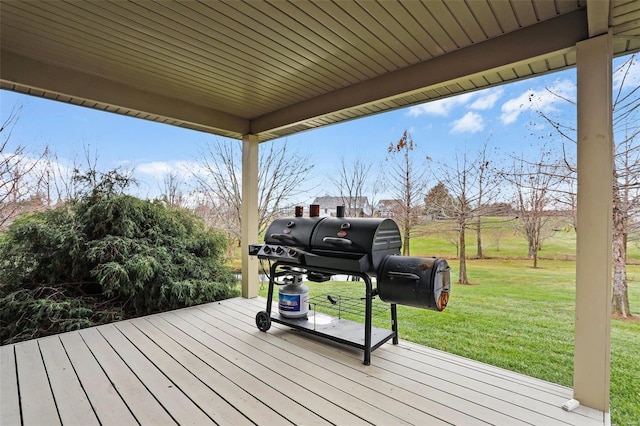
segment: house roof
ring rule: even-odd
[[[378,204],[388,205],[386,204],[402,204],[402,200],[398,199],[383,199],[378,202]]]
[[[264,141],[339,122],[498,85],[575,66],[577,42],[612,30],[615,56],[640,50],[640,2],[633,0],[595,0],[375,1],[220,2],[170,1],[89,2],[67,1],[50,2],[29,0],[0,2],[0,87],[65,102],[237,138],[251,133]]]
[[[343,205],[344,201],[347,197],[324,196],[322,197],[316,197],[312,204],[316,204],[320,206],[321,209],[324,208],[334,209],[336,206]],[[365,206],[368,202],[368,197],[353,197],[352,200],[356,202],[356,206]]]

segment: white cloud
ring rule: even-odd
[[[415,117],[426,114],[440,116],[447,116],[451,111],[455,107],[467,104],[475,95],[474,93],[467,93],[439,100],[411,107],[409,110],[409,115]]]
[[[136,171],[141,173],[150,175],[156,178],[160,178],[164,176],[164,175],[173,171],[174,167],[170,164],[166,162],[162,162],[156,161],[157,162],[143,163],[136,166]]]
[[[491,109],[495,104],[502,96],[504,94],[504,90],[501,88],[496,89],[491,89],[481,92],[480,93],[480,97],[472,103],[469,107],[476,110],[484,110]]]
[[[548,113],[558,109],[558,105],[567,104],[567,101],[575,103],[576,95],[576,88],[574,83],[569,80],[565,79],[555,81],[551,86],[538,90],[534,90],[530,89],[516,97],[508,100],[502,105],[501,109],[502,113],[500,117],[501,122],[506,125],[515,122],[521,113],[532,110]]]
[[[183,179],[187,179],[201,171],[201,166],[197,163],[186,161],[166,162],[157,161],[138,164],[135,168],[136,172],[149,175],[156,179],[164,178],[165,175],[172,173]]]
[[[530,96],[532,96],[532,90],[527,91],[516,98],[513,98],[504,103],[501,108],[502,112],[500,119],[502,123],[506,125],[515,122],[520,114],[531,107],[529,100]]]
[[[462,118],[453,122],[452,125],[451,133],[473,133],[478,132],[483,130],[485,126],[484,121],[481,115],[475,112],[467,112]]]
[[[486,110],[491,109],[504,94],[504,89],[500,88],[495,89],[486,89],[476,92],[467,93],[411,107],[408,112],[409,116],[415,117],[423,115],[444,116],[448,116],[455,108],[460,107],[477,110]]]

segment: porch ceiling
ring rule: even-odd
[[[0,6],[0,82],[2,88],[236,138],[255,133],[261,142],[305,130],[575,66],[575,43],[613,29],[615,56],[640,50],[640,0],[463,0],[435,1],[302,1],[116,2],[94,1],[53,2],[33,1],[1,1]]]

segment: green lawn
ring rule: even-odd
[[[527,242],[517,229],[517,221],[507,217],[490,217],[483,219],[482,236],[483,256],[494,258],[526,258],[528,254]],[[420,255],[425,254],[441,256],[449,258],[457,256],[456,242],[458,238],[457,225],[451,221],[438,221],[418,227],[414,232],[415,238],[410,242],[412,254]],[[575,234],[569,221],[565,218],[554,218],[548,222],[546,237],[538,256],[543,259],[573,260],[575,256]],[[475,257],[477,253],[476,234],[475,225],[468,225],[465,235],[467,257]]]
[[[444,312],[435,312],[398,305],[398,317],[400,338],[556,383],[572,387],[575,284],[575,263],[571,261],[543,261],[540,268],[532,269],[528,260],[489,259],[468,261],[469,275],[476,286],[453,285],[450,303]],[[613,425],[640,425],[640,321],[625,321],[614,319],[612,323],[611,364],[611,412]],[[309,284],[311,295],[356,293],[351,296],[359,297],[364,286],[335,281]],[[640,311],[640,266],[630,266],[631,305]],[[388,328],[389,318],[387,312],[374,318],[374,325]],[[266,297],[266,284],[260,293]],[[455,272],[455,261],[450,262]],[[361,321],[362,317],[351,317]]]

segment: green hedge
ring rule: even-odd
[[[126,195],[102,194],[95,194],[51,210],[25,215],[14,222],[0,238],[0,336],[4,344],[123,319],[236,296],[238,292],[235,281],[225,264],[226,239],[223,235],[211,230],[196,216],[185,210],[165,206],[160,202],[153,202]]]

